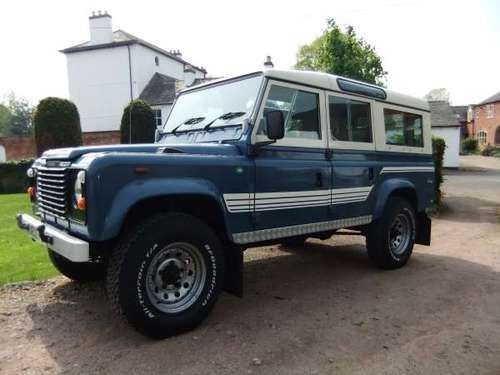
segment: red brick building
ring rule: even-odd
[[[480,103],[469,107],[467,128],[469,136],[478,140],[481,145],[487,145],[487,144],[500,146],[500,92],[499,92]]]

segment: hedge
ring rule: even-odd
[[[37,154],[40,155],[45,151],[50,149],[66,147],[82,146],[82,135],[79,114],[76,105],[69,100],[55,97],[48,97],[41,100],[37,106],[33,119],[35,130],[35,137],[37,150]]]
[[[441,202],[442,194],[441,187],[443,180],[443,171],[442,173],[443,165],[443,161],[446,144],[444,139],[437,137],[433,137],[432,140],[433,158],[435,169],[435,189],[436,205],[439,206]]]
[[[21,161],[15,161],[3,163],[0,163],[0,194],[22,193],[26,192],[28,185],[28,180],[26,174],[27,169],[33,164],[33,160],[23,160]]]
[[[473,154],[477,153],[479,148],[478,145],[478,140],[476,139],[471,138],[467,138],[462,141],[462,149],[465,154]]]
[[[139,100],[134,100],[127,105],[124,110],[122,115],[120,131],[121,139],[121,144],[134,143],[150,143],[154,142],[154,138],[156,127],[154,113],[150,106],[145,101]],[[130,129],[129,131],[130,121],[132,124],[132,133],[131,131],[132,142],[130,142]]]

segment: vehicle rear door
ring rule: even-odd
[[[329,144],[332,156],[331,162],[332,168],[332,196],[331,219],[360,218],[371,214],[374,200],[374,192],[377,174],[374,135],[373,131],[374,101],[363,97],[346,95],[339,93],[327,92],[326,97],[329,134]]]

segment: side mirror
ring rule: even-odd
[[[284,119],[283,112],[278,110],[273,110],[266,113],[265,115],[267,127],[267,137],[273,140],[283,139],[285,131],[284,123]]]
[[[161,133],[159,129],[157,127],[155,130],[154,141],[155,143],[159,141],[161,137]]]

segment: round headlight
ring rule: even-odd
[[[75,200],[77,203],[79,199],[82,198],[83,194],[83,186],[85,183],[85,171],[79,171],[77,175],[76,180],[75,178],[74,191]]]
[[[36,175],[36,169],[33,168],[29,168],[26,173],[29,178],[34,178]]]

